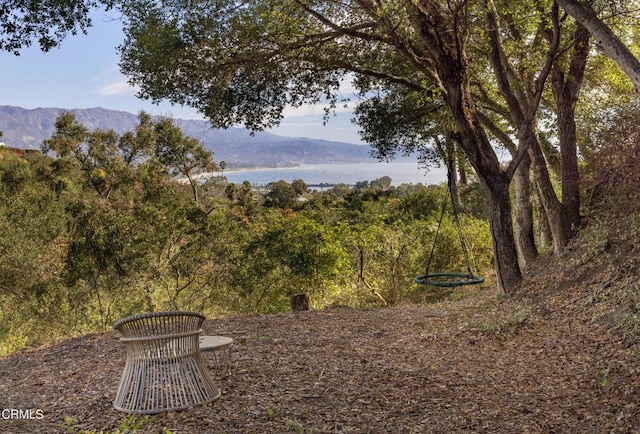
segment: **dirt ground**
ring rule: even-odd
[[[216,371],[216,383],[223,392],[219,400],[184,411],[169,412],[138,421],[139,432],[148,433],[308,433],[640,433],[640,347],[635,340],[610,331],[605,322],[583,312],[585,294],[545,296],[543,301],[535,300],[535,290],[529,289],[530,298],[499,298],[491,288],[475,289],[457,301],[449,300],[431,304],[405,304],[389,308],[362,310],[345,308],[273,315],[243,315],[222,317],[206,321],[204,333],[234,337],[232,372]],[[67,340],[48,347],[22,352],[0,359],[0,433],[110,432],[133,424],[125,415],[111,406],[125,361],[125,350],[114,331]],[[32,410],[32,419],[11,419],[9,409]]]

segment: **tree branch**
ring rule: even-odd
[[[634,85],[636,92],[640,93],[640,63],[629,49],[613,32],[605,23],[598,18],[592,9],[582,5],[578,1],[572,0],[557,0],[557,3],[570,15],[587,29],[594,38],[597,46],[603,53],[612,58],[629,77]]]

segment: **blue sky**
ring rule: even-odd
[[[165,103],[155,105],[135,97],[136,89],[128,86],[126,77],[119,72],[116,48],[123,40],[121,25],[117,19],[117,12],[98,12],[93,15],[93,26],[86,35],[69,36],[60,47],[43,54],[37,47],[31,47],[22,51],[20,56],[0,51],[0,63],[2,70],[0,82],[0,105],[10,105],[31,109],[41,107],[54,107],[71,109],[99,107],[136,113],[142,110],[156,114],[188,119],[201,117],[195,110]],[[331,118],[326,127],[322,125],[323,108],[316,106],[288,110],[281,126],[270,131],[283,136],[308,137],[355,143],[360,143],[356,126],[350,123],[350,110],[341,108],[337,116]],[[343,92],[348,95],[349,89]]]

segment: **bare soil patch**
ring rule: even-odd
[[[237,315],[208,320],[204,333],[234,337],[232,372],[217,374],[216,382],[223,392],[220,400],[188,410],[155,415],[145,422],[140,432],[215,433],[628,433],[640,432],[640,378],[639,347],[635,339],[626,339],[576,311],[566,312],[544,300],[499,299],[492,289],[482,289],[459,301],[447,301],[426,305],[408,304],[372,310],[336,309],[272,315]],[[125,350],[114,331],[74,338],[45,348],[22,352],[0,359],[0,408],[42,409],[42,419],[26,420],[0,419],[0,433],[48,433],[90,430],[113,432],[128,416],[113,409],[112,403],[125,359]]]

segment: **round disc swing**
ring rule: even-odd
[[[432,248],[427,263],[425,273],[414,278],[414,281],[419,284],[441,287],[456,287],[466,285],[480,284],[484,282],[483,278],[474,274],[472,270],[468,249],[463,237],[456,204],[454,197],[455,181],[452,168],[452,164],[448,164],[447,173],[448,183],[448,187],[443,204],[442,210]],[[467,266],[467,273],[457,272],[442,272],[430,273],[430,267],[439,235],[439,233],[446,210],[449,195],[451,198],[454,221],[460,241],[461,247]]]

